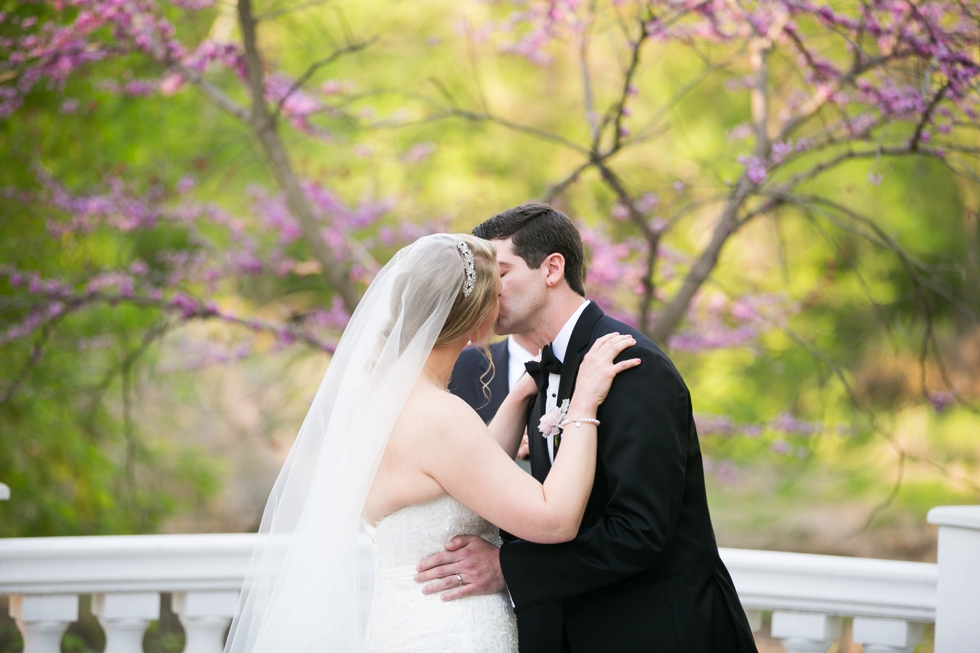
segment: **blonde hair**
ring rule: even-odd
[[[454,237],[466,243],[472,252],[476,278],[472,291],[467,297],[463,296],[462,284],[441,332],[436,341],[435,346],[441,346],[469,338],[472,333],[483,324],[497,307],[500,282],[494,245],[488,241],[466,234],[453,234]],[[460,266],[464,264],[460,257]]]
[[[498,307],[498,297],[500,290],[500,280],[495,247],[490,241],[466,234],[453,234],[456,238],[465,242],[473,253],[476,278],[472,292],[465,298],[461,288],[451,309],[444,326],[435,344],[437,346],[449,344],[467,338],[487,320]],[[490,400],[489,385],[495,374],[495,367],[486,341],[477,344],[480,348],[489,365],[480,378],[481,385],[486,402]]]
[[[390,317],[385,327],[381,329],[378,356],[398,324],[398,352],[402,353],[445,296],[445,282],[447,270],[458,268],[459,289],[434,346],[440,346],[466,339],[486,321],[496,309],[500,283],[495,248],[490,242],[467,234],[454,234],[453,237],[466,243],[473,254],[473,263],[476,276],[472,290],[467,297],[463,297],[465,263],[459,250],[448,241],[445,246],[403,249],[407,257],[401,273],[393,281]],[[377,359],[376,355],[368,364],[373,366]],[[489,359],[489,351],[484,347],[486,353]]]

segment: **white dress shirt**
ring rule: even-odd
[[[512,391],[525,371],[525,362],[538,359],[538,354],[534,354],[530,352],[517,343],[513,337],[507,337],[508,357],[508,391]]]
[[[586,299],[576,310],[561,329],[551,344],[553,353],[556,359],[563,363],[565,358],[570,338],[576,324],[582,313],[590,302]],[[559,388],[560,374],[549,374],[545,412],[557,407],[557,395]],[[552,463],[554,462],[554,450],[553,435],[547,438],[549,457]]]

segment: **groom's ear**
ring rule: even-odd
[[[542,263],[542,268],[545,273],[545,277],[546,285],[550,288],[555,287],[565,280],[565,260],[563,255],[559,253],[554,253],[547,256]]]

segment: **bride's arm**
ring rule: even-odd
[[[511,392],[505,398],[488,427],[491,434],[507,455],[512,459],[516,456],[525,428],[527,413],[531,400],[537,392],[537,387],[530,375],[524,374]]]
[[[515,465],[475,414],[460,402],[440,414],[432,443],[427,449],[425,472],[435,479],[446,491],[482,517],[520,538],[539,543],[557,543],[573,539],[579,527],[594,478],[597,433],[595,425],[586,423],[566,429],[562,437],[561,451],[543,485]],[[636,359],[613,363],[614,358],[634,341],[628,336],[611,335],[601,339],[585,358],[580,367],[576,391],[568,411],[568,418],[593,418],[616,373],[637,365]]]

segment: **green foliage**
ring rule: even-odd
[[[741,471],[733,488],[713,490],[713,501],[754,528],[813,503],[853,502],[871,508],[890,494],[899,459],[888,439],[900,437],[918,453],[892,506],[919,519],[936,502],[977,501],[976,489],[961,480],[977,479],[978,453],[967,437],[980,426],[976,413],[960,407],[924,418],[918,361],[924,330],[923,302],[900,257],[858,236],[823,212],[785,208],[748,226],[725,248],[704,295],[778,294],[801,310],[753,347],[707,352],[670,352],[691,387],[698,413],[731,415],[740,424],[763,424],[784,412],[827,425],[817,436],[786,436],[766,428],[757,436],[705,436],[703,446],[709,458],[732,461]],[[428,0],[414,3],[341,2],[307,7],[260,24],[261,47],[270,67],[295,76],[343,42],[343,23],[359,38],[380,37],[368,50],[338,60],[309,79],[309,89],[335,79],[354,88],[342,115],[316,118],[331,139],[319,140],[282,128],[297,172],[330,188],[346,201],[390,197],[396,222],[429,224],[440,220],[463,232],[501,209],[542,195],[580,161],[568,147],[490,122],[432,116],[451,99],[460,106],[583,143],[589,138],[575,41],[556,44],[553,64],[541,67],[499,52],[497,40],[460,37],[455,26],[465,22],[471,31],[507,15],[509,5]],[[176,423],[148,424],[149,403],[190,405],[201,399],[193,375],[162,375],[158,341],[144,349],[144,334],[170,325],[158,311],[116,305],[67,316],[47,335],[1,347],[6,370],[24,370],[24,390],[0,406],[0,480],[11,486],[14,500],[0,507],[0,536],[151,532],[179,513],[206,513],[223,486],[223,462],[209,459],[205,449],[177,445]],[[39,89],[21,111],[0,123],[0,187],[36,189],[38,165],[72,190],[90,191],[112,174],[140,189],[171,188],[186,173],[198,178],[191,197],[216,203],[262,234],[250,187],[276,188],[249,128],[223,112],[192,86],[171,96],[129,97],[105,90],[105,82],[152,77],[158,70],[137,56],[92,67],[59,89]],[[633,190],[660,195],[659,219],[696,200],[706,202],[663,243],[682,256],[698,252],[717,219],[720,201],[743,168],[736,160],[750,145],[725,135],[751,118],[748,95],[729,86],[748,72],[740,62],[711,74],[681,95],[704,71],[704,60],[727,56],[720,45],[696,54],[679,43],[654,43],[645,50],[630,122],[636,132],[660,115],[657,137],[617,154],[618,173]],[[976,188],[937,163],[910,159],[897,162],[851,162],[804,188],[879,221],[886,235],[908,249],[949,292],[968,297],[977,280],[963,264],[980,250],[976,226],[965,217],[976,208]],[[160,250],[195,250],[187,231],[170,225],[127,235],[99,233],[53,241],[46,236],[46,213],[13,201],[0,205],[0,251],[5,261],[46,274],[90,274],[141,259],[154,268]],[[239,307],[244,315],[278,315],[284,307],[322,307],[332,295],[314,274],[240,280],[215,290],[215,300]],[[616,198],[593,170],[576,181],[556,201],[585,226],[604,225],[616,238],[631,233],[628,225],[609,218]],[[597,107],[615,98],[622,65],[616,17],[601,15],[604,38],[591,43]],[[200,14],[167,8],[189,46],[207,37],[239,39],[233,15],[223,4]],[[927,302],[940,345],[952,353],[976,341],[977,330],[955,306],[932,299]],[[245,91],[226,70],[209,78],[243,104]],[[793,59],[777,58],[773,83],[793,84]],[[413,144],[433,143],[434,154],[413,163],[405,159]],[[665,297],[680,287],[680,274],[657,279]],[[285,250],[299,262],[310,258],[301,239]],[[59,111],[65,97],[79,100],[77,113]],[[930,388],[943,388],[935,368],[926,369]],[[403,112],[408,124],[398,129],[384,124]],[[773,452],[775,441],[785,441],[793,454]],[[8,1],[0,5],[15,12],[35,11]],[[4,303],[7,318],[25,308]],[[884,175],[880,186],[869,182],[869,172]],[[32,365],[33,350],[41,344],[44,354]],[[855,397],[876,414],[855,408]],[[259,2],[262,11],[283,7]],[[0,284],[0,302],[11,290]],[[978,390],[962,383],[968,398]]]

